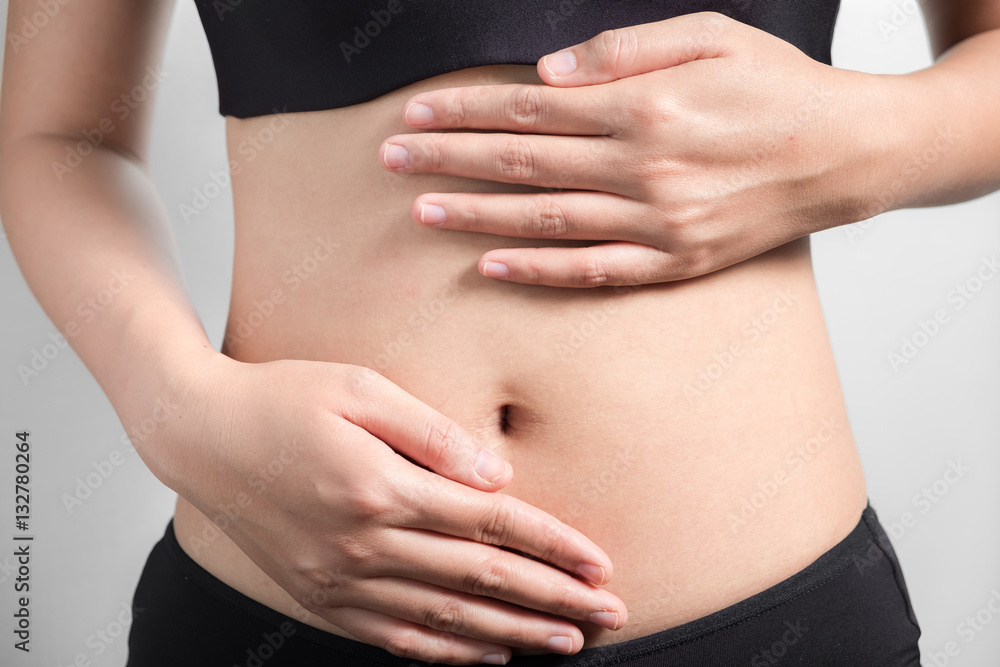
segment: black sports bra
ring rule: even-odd
[[[218,83],[221,114],[242,118],[282,112],[314,111],[358,104],[425,78],[465,68],[493,64],[535,64],[543,55],[586,40],[604,30],[646,23],[700,11],[717,11],[790,42],[814,59],[830,65],[830,48],[840,0],[264,0],[195,0],[212,52]]]

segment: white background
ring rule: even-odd
[[[924,665],[939,664],[928,657],[954,640],[960,651],[947,664],[985,667],[1000,664],[1000,616],[974,634],[960,633],[959,624],[982,609],[1000,587],[1000,281],[989,281],[961,311],[947,299],[948,292],[974,275],[983,258],[1000,252],[1000,196],[944,208],[896,212],[878,217],[870,227],[832,230],[813,236],[816,272],[855,433],[866,468],[871,501],[888,530],[908,511],[917,523],[893,536],[923,632]],[[0,335],[0,442],[11,441],[0,450],[0,544],[12,544],[14,432],[31,430],[33,475],[32,652],[29,657],[12,649],[14,593],[9,568],[13,547],[0,546],[0,661],[5,665],[67,666],[81,653],[95,665],[124,665],[127,639],[122,634],[98,656],[97,630],[116,631],[116,618],[130,600],[146,556],[172,514],[173,495],[148,472],[136,454],[121,444],[123,429],[95,381],[70,349],[61,351],[27,387],[16,372],[55,330],[26,287],[4,239],[0,239]],[[153,154],[155,182],[172,216],[193,300],[215,345],[221,343],[230,286],[232,242],[232,208],[228,190],[187,223],[180,212],[226,163],[222,118],[218,116],[214,70],[193,2],[181,0],[177,6],[157,107]],[[836,33],[833,63],[839,67],[882,73],[906,73],[932,64],[921,17],[896,13],[899,30],[886,34],[880,26],[904,0],[844,0]],[[939,308],[947,309],[952,318],[907,365],[894,372],[886,357]],[[60,498],[118,449],[125,459],[81,506],[69,513]],[[939,498],[925,513],[913,497],[941,479],[952,461],[970,469]]]

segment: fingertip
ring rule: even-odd
[[[511,465],[505,460],[498,456],[488,449],[484,449],[478,454],[475,465],[475,469],[477,474],[490,488],[495,489],[507,485],[512,477],[513,471]]]
[[[556,83],[577,71],[578,65],[577,58],[574,52],[570,49],[566,49],[544,56],[539,63],[539,74],[547,74],[546,80],[551,79],[551,83]]]
[[[509,278],[510,274],[509,267],[504,263],[494,260],[482,260],[480,263],[480,272],[485,277],[499,279],[504,279]]]
[[[417,128],[423,128],[431,126],[434,121],[434,115],[433,108],[427,103],[411,99],[404,107],[403,114],[403,120],[407,125]]]

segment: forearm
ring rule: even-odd
[[[140,425],[151,416],[159,431],[166,419],[179,419],[185,383],[200,362],[209,358],[213,352],[183,285],[167,215],[142,163],[104,146],[96,148],[74,169],[58,178],[52,164],[66,161],[66,147],[76,145],[78,140],[52,136],[29,136],[3,146],[3,158],[0,162],[0,211],[11,247],[30,288],[50,318],[97,379],[130,434],[138,431],[143,437],[131,439],[144,460],[159,477],[156,435]],[[176,406],[165,412],[163,406]]]
[[[887,125],[896,124],[893,132],[896,139],[878,178],[873,179],[870,200],[879,203],[878,213],[889,210],[952,204],[976,198],[1000,188],[1000,79],[996,76],[1000,61],[1000,30],[991,30],[965,39],[945,54],[931,67],[907,75],[879,77],[894,91],[892,105],[882,111],[872,109],[872,117],[881,117]]]

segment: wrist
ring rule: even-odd
[[[836,144],[833,160],[837,166],[833,174],[838,210],[842,219],[837,224],[850,224],[871,218],[888,211],[905,207],[912,196],[913,183],[910,179],[907,164],[921,139],[915,125],[913,109],[917,107],[918,96],[912,81],[901,75],[879,75],[838,69],[842,85],[838,89],[850,92],[838,109],[838,125],[830,132]]]
[[[868,118],[863,130],[871,139],[868,162],[857,169],[859,184],[857,191],[863,194],[853,216],[857,222],[889,211],[935,204],[935,194],[946,178],[946,154],[954,147],[959,136],[947,119],[948,92],[935,84],[936,73],[929,69],[903,75],[867,75],[872,90],[865,110],[857,115]],[[864,135],[857,139],[865,142]]]
[[[180,320],[155,317],[157,330],[145,329],[137,318],[132,318],[122,337],[127,353],[122,352],[121,369],[105,389],[132,446],[153,474],[168,487],[180,493],[184,477],[179,469],[180,462],[189,458],[193,443],[205,442],[205,412],[214,402],[211,395],[213,380],[222,368],[239,363],[212,348],[199,324],[198,328],[186,327]]]

